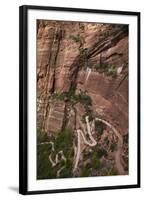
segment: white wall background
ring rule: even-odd
[[[18,99],[19,95],[18,92],[19,84],[18,80],[19,64],[18,58],[19,50],[19,28],[18,24],[19,20],[18,14],[19,12],[18,7],[24,4],[28,4],[70,7],[79,7],[86,8],[103,9],[118,10],[139,11],[141,12],[142,26],[142,31],[141,35],[144,36],[144,0],[122,0],[118,1],[114,0],[39,0],[35,1],[29,0],[19,0],[21,1],[13,0],[2,0],[0,7],[0,136],[1,134],[0,143],[0,199],[22,200],[25,199],[40,199],[63,200],[72,199],[76,200],[81,199],[97,199],[101,200],[106,199],[118,199],[143,199],[142,196],[144,196],[144,159],[142,158],[142,188],[140,189],[132,189],[116,190],[76,193],[53,194],[45,195],[23,196],[18,194],[18,136],[18,116]],[[141,67],[142,89],[144,85],[144,71],[143,67]],[[141,44],[143,44],[140,52],[144,52],[144,39],[141,37]],[[142,105],[142,109],[143,113],[141,111],[142,119],[144,119],[144,105]],[[144,142],[144,137],[142,133],[141,144]],[[142,157],[144,157],[144,144],[142,150]],[[144,59],[142,58],[141,66],[143,66],[144,66]],[[141,95],[142,97],[142,102],[144,99],[144,91]],[[144,125],[141,132],[143,133]]]

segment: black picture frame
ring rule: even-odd
[[[89,191],[102,190],[115,189],[140,188],[140,12],[122,11],[105,10],[87,9],[77,8],[55,7],[40,6],[28,5],[24,5],[19,7],[19,193],[24,195],[29,194],[42,194],[49,193],[70,192]],[[137,158],[137,184],[127,185],[106,186],[102,187],[79,188],[65,189],[44,190],[36,191],[28,191],[28,166],[27,168],[28,162],[28,99],[27,101],[28,95],[28,56],[27,50],[28,48],[28,10],[43,10],[70,12],[94,13],[109,14],[116,15],[114,14],[122,15],[137,16],[137,36],[138,34],[137,42],[138,46],[137,55],[137,73],[138,71],[137,78],[137,103],[138,101],[137,110],[138,110],[137,117],[138,115],[137,122],[138,126],[137,127],[137,153],[138,151]]]

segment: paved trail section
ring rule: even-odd
[[[54,167],[63,160],[65,161],[63,162],[66,163],[67,160],[65,156],[64,155],[63,151],[61,150],[56,154],[55,159],[52,159],[52,155],[55,151],[54,142],[50,141],[51,142],[46,142],[40,143],[40,145],[51,144],[51,154],[50,152],[48,159],[49,157],[50,164],[51,162],[52,167]],[[61,177],[60,176],[61,171],[65,168],[65,165],[64,163],[64,166],[63,166],[59,169],[57,171],[57,177]],[[59,157],[60,154],[60,159]]]
[[[73,173],[78,169],[79,159],[80,161],[81,149],[81,144],[82,142],[86,145],[90,147],[96,146],[97,145],[97,141],[94,139],[92,130],[93,130],[90,125],[89,118],[88,116],[85,117],[86,125],[86,129],[85,129],[80,120],[78,116],[78,121],[82,129],[78,129],[76,130],[77,136],[77,147],[75,147],[75,158],[74,162]],[[105,120],[96,117],[93,122],[96,121],[99,121],[103,123],[111,129],[118,139],[117,148],[117,149],[114,156],[115,158],[115,164],[119,174],[124,175],[125,173],[123,167],[121,163],[121,152],[123,144],[123,139],[121,135],[116,129],[116,128],[111,125],[110,123]],[[38,145],[51,144],[51,152],[48,157],[52,167],[54,167],[63,160],[64,160],[64,164],[67,160],[63,152],[63,150],[61,150],[55,155],[55,159],[52,159],[52,155],[55,151],[54,142],[50,141],[51,142],[43,142]],[[63,169],[64,171],[65,165],[65,164],[61,167],[61,168],[57,170],[57,177],[60,177],[60,174]],[[87,134],[89,139],[86,138],[86,136]],[[95,123],[91,123],[93,124]]]
[[[77,131],[77,142],[78,140],[77,144],[78,143],[77,147],[76,158],[73,170],[74,173],[77,169],[78,165],[78,163],[80,158],[81,148],[81,144],[80,146],[81,142],[81,136],[82,138],[84,143],[89,146],[92,147],[96,145],[97,143],[93,136],[92,137],[92,132],[91,130],[89,120],[87,115],[85,118],[86,122],[87,130],[87,132],[89,136],[90,140],[90,143],[86,138],[85,133],[83,133],[83,131],[79,129],[75,130]]]
[[[100,121],[102,122],[110,128],[111,128],[111,129],[117,137],[118,139],[117,147],[117,151],[115,153],[115,162],[117,169],[119,173],[119,174],[123,175],[125,174],[124,169],[121,163],[121,154],[123,143],[123,138],[121,134],[117,131],[115,127],[113,127],[110,123],[105,120],[99,118],[95,118],[96,121]]]
[[[97,142],[96,141],[92,135],[92,133],[90,125],[88,118],[88,116],[85,117],[87,130],[86,132],[82,126],[82,129],[84,130],[78,129],[76,130],[77,134],[77,140],[76,157],[74,166],[73,171],[74,173],[77,170],[80,157],[81,151],[81,137],[84,143],[85,144],[91,147],[96,146]],[[116,129],[115,127],[114,127],[108,122],[107,121],[100,118],[95,118],[95,121],[99,121],[103,123],[109,127],[117,137],[118,139],[117,147],[117,151],[115,153],[115,161],[116,167],[120,175],[125,174],[123,167],[121,163],[121,152],[123,144],[123,139],[121,135]],[[91,142],[89,142],[86,138],[86,133],[87,133],[89,137]]]

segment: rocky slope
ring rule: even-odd
[[[74,137],[76,137],[76,130],[81,129],[85,132],[87,128],[86,125],[85,116],[89,117],[90,126],[92,131],[92,126],[93,120],[97,117],[104,120],[117,130],[120,136],[117,136],[113,134],[109,127],[105,128],[101,136],[96,135],[95,138],[102,147],[108,152],[108,156],[104,156],[101,158],[101,162],[106,162],[103,160],[107,160],[107,164],[114,162],[112,158],[118,154],[118,162],[123,164],[118,164],[115,157],[115,165],[119,165],[123,165],[123,170],[118,172],[118,174],[128,174],[128,141],[124,138],[128,138],[128,27],[123,25],[112,25],[91,23],[65,22],[38,20],[37,23],[37,127],[48,134],[48,136],[56,134],[66,128],[70,128],[73,132]],[[110,150],[112,143],[114,147],[115,142],[120,151],[116,150]],[[88,153],[86,145],[82,144],[81,151]],[[102,175],[98,170],[90,173],[92,175]],[[75,176],[79,176],[79,169],[74,174]],[[110,144],[106,145],[106,139]],[[83,156],[81,156],[80,160],[84,160]]]

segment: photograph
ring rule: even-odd
[[[140,12],[109,10],[83,9],[78,8],[35,6],[25,5],[20,7],[20,122],[19,169],[19,182],[21,194],[38,194],[64,192],[91,191],[99,190],[133,188],[140,187]]]
[[[36,68],[37,84],[36,88],[37,130],[37,180],[48,179],[80,177],[110,176],[129,175],[129,100],[128,95],[129,89],[128,85],[129,75],[129,26],[125,24],[99,23],[93,22],[69,21],[51,20],[37,19],[36,24]]]

